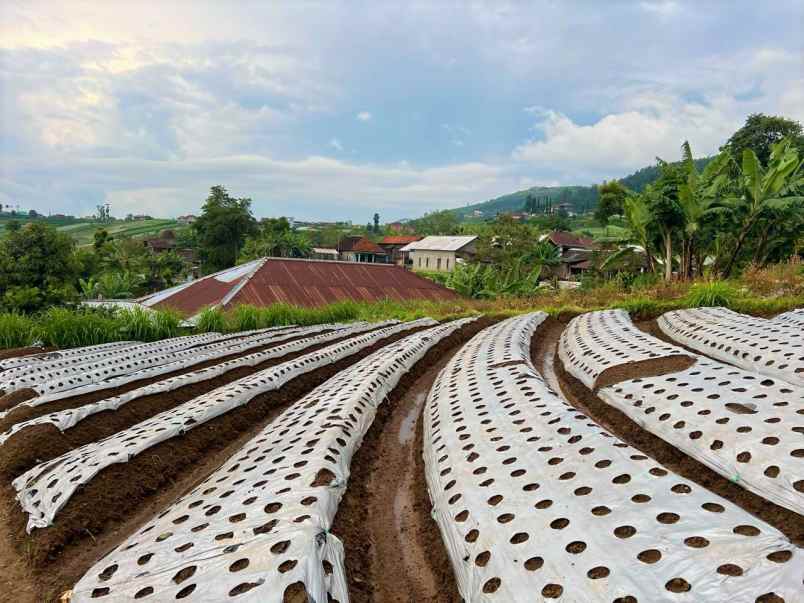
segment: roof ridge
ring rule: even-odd
[[[266,256],[261,259],[254,269],[245,275],[216,305],[217,306],[224,308],[248,282],[265,264],[269,258]]]

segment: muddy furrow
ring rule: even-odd
[[[86,559],[86,549],[94,550],[94,558],[109,547],[98,549],[98,542],[108,542],[107,536],[110,532],[119,535],[113,545],[141,524],[141,507],[153,508],[152,500],[173,501],[226,460],[233,450],[232,443],[244,443],[296,400],[340,371],[384,346],[420,330],[411,329],[381,340],[373,345],[332,364],[293,379],[279,390],[258,395],[246,405],[233,410],[177,437],[162,442],[125,463],[113,465],[103,470],[85,487],[74,495],[59,513],[53,526],[27,534],[25,528],[27,518],[16,503],[12,486],[3,483],[2,504],[6,506],[12,543],[18,554],[26,558],[30,566],[37,570],[38,579],[48,582],[47,574],[53,572],[65,578],[59,585],[69,584],[67,578],[76,579],[88,566],[75,567],[75,557]]]
[[[278,346],[311,336],[302,332],[297,336],[277,342],[270,342],[262,346],[208,360],[167,373],[117,386],[80,395],[68,397],[38,406],[16,405],[35,397],[35,392],[31,389],[18,390],[0,398],[0,410],[14,409],[0,420],[0,433],[4,432],[9,429],[11,425],[55,412],[75,408],[124,393],[153,383],[243,357],[247,355],[265,351]],[[332,331],[322,331],[316,335],[328,333]]]
[[[496,321],[483,317],[435,346],[400,383],[379,409],[373,424],[352,461],[348,488],[339,506],[331,531],[343,541],[351,602],[356,603],[400,603],[414,601],[425,603],[456,603],[460,601],[450,563],[436,524],[430,516],[431,507],[425,479],[422,452],[422,412],[427,394],[438,373],[461,346],[479,331]]]
[[[142,397],[131,401],[116,410],[106,410],[90,416],[63,432],[51,424],[36,425],[15,434],[0,446],[0,480],[9,481],[37,464],[57,457],[75,448],[100,440],[220,387],[252,374],[348,339],[355,335],[345,335],[340,338],[323,342],[314,346],[276,358],[270,359],[253,367],[238,367],[214,378],[201,382],[189,384],[171,391]],[[227,356],[219,362],[233,359]]]
[[[550,318],[537,330],[532,343],[532,359],[536,367],[545,377],[549,385],[561,392],[566,400],[624,442],[640,450],[677,474],[723,497],[776,528],[783,533],[799,546],[804,546],[804,517],[792,511],[774,504],[726,479],[660,438],[643,429],[622,412],[607,404],[566,371],[555,351],[560,335],[566,325]],[[649,325],[638,325],[645,332],[654,334]],[[628,378],[636,378],[639,374],[633,374]]]

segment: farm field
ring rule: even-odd
[[[804,384],[804,344],[800,310],[764,319],[719,308],[668,311],[656,320],[642,320],[621,309],[586,312],[567,320],[538,311],[509,317],[482,315],[439,321],[431,319],[342,322],[190,335],[146,343],[130,341],[0,358],[0,600],[27,602],[145,600],[427,602],[556,600],[570,602],[723,601],[772,603],[800,601],[804,574]]]
[[[69,235],[75,240],[78,246],[90,245],[93,241],[95,232],[101,227],[114,236],[139,236],[156,235],[164,229],[174,229],[184,227],[174,219],[158,219],[131,221],[117,221],[110,224],[103,224],[99,222],[81,221],[75,223],[61,224],[57,221],[45,219],[46,222],[55,225],[57,230]],[[4,236],[6,221],[0,220],[0,237]],[[26,223],[30,221],[26,218],[20,218],[19,222]]]

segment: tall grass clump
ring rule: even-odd
[[[201,312],[195,326],[196,333],[223,332],[227,331],[227,321],[224,313],[219,307],[208,307]]]
[[[122,339],[121,323],[114,315],[106,312],[71,310],[66,308],[52,307],[39,315],[36,320],[37,324],[36,330],[38,337],[45,346],[51,346],[61,348],[67,348],[101,344]]]
[[[236,307],[234,311],[229,314],[228,319],[227,329],[236,332],[252,330],[262,328],[266,326],[261,323],[259,309],[250,305],[241,305]]]
[[[27,316],[13,312],[0,314],[0,349],[16,348],[29,346],[36,341],[35,324],[33,320]]]
[[[179,334],[181,317],[175,312],[170,310],[147,310],[138,306],[130,309],[122,310],[117,316],[120,323],[121,338],[139,341],[155,341],[174,337]]]
[[[684,299],[687,306],[692,307],[715,307],[720,306],[730,308],[735,307],[742,295],[739,289],[731,283],[724,281],[711,281],[709,282],[697,283],[691,286]]]

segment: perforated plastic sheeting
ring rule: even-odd
[[[104,379],[134,371],[149,366],[166,363],[171,355],[218,338],[220,334],[209,334],[201,336],[191,336],[166,340],[149,344],[144,344],[120,350],[115,354],[100,359],[87,361],[83,358],[79,357],[62,360],[40,366],[12,369],[0,375],[0,391],[7,393],[27,388],[32,388],[39,384],[62,379],[75,382],[73,386]],[[51,366],[58,363],[60,366]]]
[[[105,360],[119,356],[161,349],[179,350],[205,343],[211,342],[222,337],[221,333],[207,333],[198,335],[181,336],[147,343],[138,343],[132,346],[105,348],[90,353],[72,354],[61,354],[56,358],[44,361],[31,367],[19,367],[5,371],[0,375],[4,380],[22,373],[36,373],[54,371],[65,368]]]
[[[123,348],[130,347],[141,344],[143,342],[135,341],[118,341],[108,343],[39,353],[20,357],[16,357],[0,360],[0,371],[6,370],[23,366],[38,364],[59,359],[92,354],[103,351],[119,350]]]
[[[634,326],[627,312],[623,310],[607,310],[586,313],[574,318],[563,332],[560,339],[558,351],[565,368],[590,389],[594,389],[600,376],[605,370],[631,363],[654,359],[688,355],[682,348],[662,342],[644,333]]]
[[[29,516],[26,530],[51,526],[57,513],[69,500],[74,493],[105,468],[114,464],[127,462],[144,451],[166,440],[178,436],[234,409],[247,404],[258,395],[277,390],[294,378],[345,358],[389,336],[415,328],[430,326],[438,323],[428,318],[399,324],[343,341],[258,372],[211,391],[102,440],[79,447],[49,461],[36,465],[13,481],[21,507]]]
[[[668,375],[629,380],[600,390],[598,394],[604,401],[623,412],[643,428],[660,437],[730,480],[764,498],[804,515],[804,389],[710,360],[701,358],[693,368]]]
[[[334,329],[330,332],[307,337],[276,346],[264,351],[254,353],[191,372],[184,373],[134,389],[119,395],[88,404],[38,417],[12,425],[10,429],[0,435],[0,445],[4,444],[12,435],[36,425],[49,424],[63,431],[71,428],[81,421],[99,412],[118,409],[131,401],[150,395],[169,392],[191,384],[210,380],[237,368],[256,366],[268,360],[274,359],[334,340],[371,330],[378,329],[398,323],[400,321],[392,320],[379,323],[352,323],[347,326],[337,324],[329,325],[320,325],[321,330]],[[39,406],[52,400],[50,396],[41,396],[25,402],[19,406]],[[152,376],[148,371],[157,371],[163,366],[145,370],[136,380]],[[74,396],[85,392],[85,387],[78,390],[72,390]],[[105,387],[117,386],[116,380],[110,380]],[[316,332],[312,330],[306,333]]]
[[[543,312],[507,320],[482,331],[460,350],[440,373],[427,399],[424,418],[424,452],[427,481],[436,519],[451,560],[461,596],[471,602],[567,601],[575,603],[676,602],[693,603],[752,602],[771,591],[788,603],[800,601],[804,560],[800,551],[778,531],[694,483],[678,477],[637,450],[618,440],[552,392],[529,361],[529,339],[545,316]]]
[[[127,600],[149,592],[154,600],[165,601],[181,597],[191,601],[258,601],[262,603],[283,603],[286,590],[301,582],[297,600],[349,602],[341,543],[329,530],[348,481],[350,461],[372,423],[379,405],[404,375],[438,342],[474,318],[450,322],[409,336],[378,351],[341,372],[299,400],[263,430],[203,483],[147,524],[91,568],[73,589],[73,603],[100,600]]]
[[[745,369],[785,380],[794,385],[804,386],[804,330],[796,325],[742,315],[725,308],[696,308],[665,313],[658,320],[658,325],[665,334],[690,348],[707,355]]]
[[[772,319],[775,322],[780,322],[784,324],[788,324],[804,328],[804,308],[799,308],[779,315]]]
[[[214,343],[201,345],[187,350],[156,355],[149,359],[151,366],[102,380],[94,380],[98,373],[88,373],[64,377],[35,385],[31,388],[38,393],[37,398],[27,401],[28,405],[37,405],[65,398],[119,386],[131,382],[150,378],[185,368],[216,358],[244,352],[250,349],[284,341],[296,337],[320,332],[324,330],[343,328],[345,324],[302,327],[254,334],[232,340],[218,341]]]

